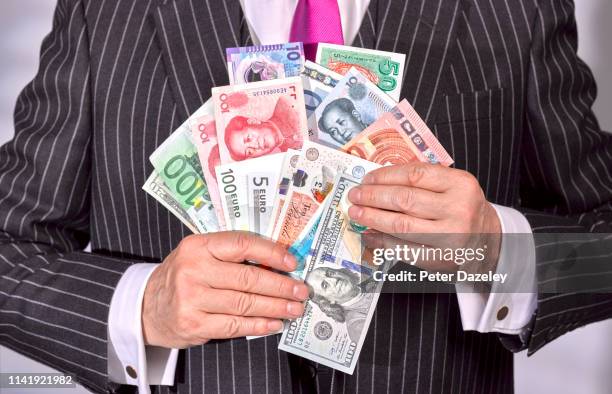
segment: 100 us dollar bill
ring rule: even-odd
[[[362,252],[361,233],[354,230],[347,213],[349,205],[347,197],[349,190],[360,183],[360,179],[343,173],[337,176],[333,190],[326,200],[303,275],[313,294],[307,302],[303,316],[286,323],[278,348],[349,374],[353,373],[378,300],[383,282],[374,280],[374,273],[379,270],[387,270],[385,266],[379,267],[363,262],[361,258]]]
[[[176,217],[195,234],[200,233],[197,227],[186,212],[177,201],[173,198],[172,194],[159,175],[154,171],[149,177],[143,186],[142,189],[146,192],[167,209]]]

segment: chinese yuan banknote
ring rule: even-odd
[[[257,82],[246,84],[212,88],[212,95],[221,163],[224,164],[262,156],[274,153],[285,152],[289,149],[300,149],[304,141],[308,139],[302,81],[300,77],[293,77],[284,79]]]
[[[320,104],[327,95],[337,84],[342,77],[342,75],[336,73],[308,60],[307,60],[304,65],[301,75],[303,83],[305,100],[306,116],[309,117]]]
[[[195,224],[191,219],[187,213],[173,197],[170,191],[156,171],[154,171],[149,177],[143,186],[142,189],[150,195],[163,206],[167,209],[195,234],[200,233],[200,232]]]
[[[212,101],[210,98],[199,110],[197,116],[192,116],[189,121],[192,134],[192,139],[197,149],[205,181],[208,187],[208,191],[218,220],[220,230],[225,230],[226,227],[216,179],[215,167],[220,164],[219,148],[216,133],[216,128]]]
[[[363,130],[378,119],[383,114],[391,110],[398,103],[373,84],[366,76],[353,67],[326,97],[323,101],[315,110],[308,120],[311,138],[322,144],[337,148],[344,146]]]
[[[214,209],[209,194],[196,148],[192,141],[191,131],[185,122],[164,141],[150,157],[150,161],[174,198],[188,214],[201,233],[218,231],[219,227]]]
[[[322,66],[343,75],[347,73],[351,67],[354,67],[365,75],[369,80],[395,100],[399,102],[403,79],[406,56],[402,54],[362,48],[351,47],[333,44],[321,43],[317,49],[316,62]]]
[[[240,84],[298,76],[304,63],[304,57],[303,44],[299,42],[274,45],[266,45],[229,48],[226,49],[227,66],[229,76],[230,84]]]
[[[358,157],[384,165],[391,164],[403,164],[416,161],[427,162],[434,164],[439,163],[445,166],[450,166],[454,161],[410,104],[404,99],[389,112],[384,114],[376,121],[345,145],[342,150]]]
[[[351,230],[351,224],[346,212],[348,191],[353,187],[359,184],[361,180],[346,174],[339,174],[323,208],[312,247],[311,255],[307,260],[303,275],[313,294],[307,302],[303,316],[286,323],[278,348],[349,374],[353,373],[378,300],[383,281],[374,281],[374,272],[380,269],[384,272],[386,267],[377,267],[366,263],[362,265],[361,254],[361,235]]]
[[[313,142],[305,142],[303,149],[303,155],[299,157],[298,161],[284,205],[276,225],[272,238],[280,243],[289,246],[294,245],[319,207],[323,204],[324,199],[333,187],[335,176],[340,172],[346,172],[360,178],[367,172],[379,167],[380,165]]]
[[[278,181],[282,164],[285,154],[279,153],[264,156],[240,162],[234,162],[220,165],[216,167],[216,172],[221,202],[227,230],[254,231],[250,226],[250,220],[248,186],[249,174],[260,173],[268,173],[268,183],[276,185]],[[262,183],[262,179],[258,179],[256,183]]]

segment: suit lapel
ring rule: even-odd
[[[402,93],[402,98],[406,98],[426,121],[431,117],[434,101],[440,85],[440,80],[447,61],[447,53],[451,45],[458,8],[461,2],[456,0],[372,0],[365,15],[357,37],[353,45],[407,54]]]
[[[241,39],[241,27],[242,13],[239,1],[195,0],[170,0],[153,10],[156,30],[169,80],[181,119],[185,119],[210,97],[210,91],[213,86],[222,86],[229,84],[225,59],[225,48],[238,46]]]

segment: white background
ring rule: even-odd
[[[572,394],[608,394],[612,392],[612,319],[574,331],[548,345],[529,360],[524,353],[515,357],[515,371],[516,393],[521,394],[541,393]],[[38,57],[41,40],[50,30],[55,1],[37,0],[1,0],[0,8],[0,145],[13,136],[12,114],[18,93],[34,75],[38,66]],[[576,0],[576,14],[579,30],[579,54],[591,67],[597,79],[599,92],[594,108],[603,129],[612,131],[612,3],[608,0]],[[50,372],[49,368],[21,356],[5,348],[0,347],[0,372]],[[81,388],[69,390],[42,390],[49,394],[75,394],[88,392]],[[33,392],[29,390],[4,389],[1,393],[12,394]]]

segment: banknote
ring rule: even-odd
[[[335,176],[340,172],[346,172],[360,178],[367,172],[380,167],[380,165],[313,142],[309,141],[304,144],[303,153],[299,158],[285,202],[272,237],[276,241],[289,247],[295,243],[332,188]]]
[[[352,230],[346,211],[348,204],[347,195],[350,189],[359,184],[360,180],[347,174],[340,173],[336,179],[334,188],[326,200],[314,239],[312,254],[308,259],[303,275],[313,294],[307,302],[303,316],[286,323],[278,348],[349,374],[353,373],[378,300],[383,282],[374,280],[374,273],[379,270],[386,270],[385,266],[379,267],[361,261],[361,234]]]
[[[308,119],[309,132],[314,140],[326,145],[338,148],[346,144],[353,138],[371,124],[375,122],[383,113],[387,112],[397,104],[394,100],[383,92],[371,82],[358,70],[352,67],[327,96]]]
[[[269,239],[272,237],[280,214],[282,210],[291,181],[300,155],[301,155],[301,151],[292,149],[288,149],[285,155],[281,169],[273,206],[270,222],[266,235]]]
[[[404,54],[361,48],[351,47],[333,44],[321,43],[317,47],[316,63],[340,74],[345,75],[351,67],[354,67],[368,77],[368,79],[394,99],[399,102],[403,79],[406,55]]]
[[[342,77],[342,75],[327,69],[307,59],[301,74],[304,90],[306,112],[306,116],[309,117],[320,104],[327,95],[337,84]]]
[[[195,224],[187,213],[173,197],[170,191],[156,171],[154,171],[148,178],[142,188],[146,192],[167,209],[195,234],[200,232]]]
[[[230,84],[239,84],[297,76],[299,76],[304,60],[303,44],[299,42],[288,43],[275,45],[265,45],[230,48],[226,48],[227,65],[228,69]]]
[[[213,106],[210,98],[200,109],[195,116],[190,117],[189,124],[192,134],[192,139],[197,149],[205,181],[207,185],[209,194],[217,217],[220,230],[225,230],[225,222],[216,178],[215,167],[220,164],[219,148],[217,140]]]
[[[271,221],[274,200],[277,189],[278,179],[281,172],[277,169],[271,168],[266,171],[255,171],[247,174],[247,194],[248,204],[249,226],[250,231],[262,235],[266,234]]]
[[[340,149],[344,151],[367,160],[384,165],[391,164],[403,164],[416,161],[438,163],[449,167],[454,161],[410,104],[404,99],[388,112],[384,114],[376,121]]]
[[[288,149],[300,149],[304,141],[308,139],[302,81],[300,77],[292,77],[287,79],[256,82],[247,84],[218,87],[212,89],[212,94],[221,162],[224,164],[262,156],[272,153],[284,152]]]
[[[285,154],[283,153],[277,153],[264,156],[243,161],[224,164],[217,166],[216,170],[222,207],[227,230],[254,231],[250,226],[248,186],[248,175],[252,173],[264,172],[268,173],[270,178],[269,183],[276,185],[280,174],[280,170]],[[279,172],[274,172],[275,168]]]
[[[218,223],[208,190],[198,156],[197,150],[193,142],[191,132],[186,121],[165,140],[150,157],[151,162],[159,175],[170,191],[173,197],[187,213],[202,233],[218,231]]]

